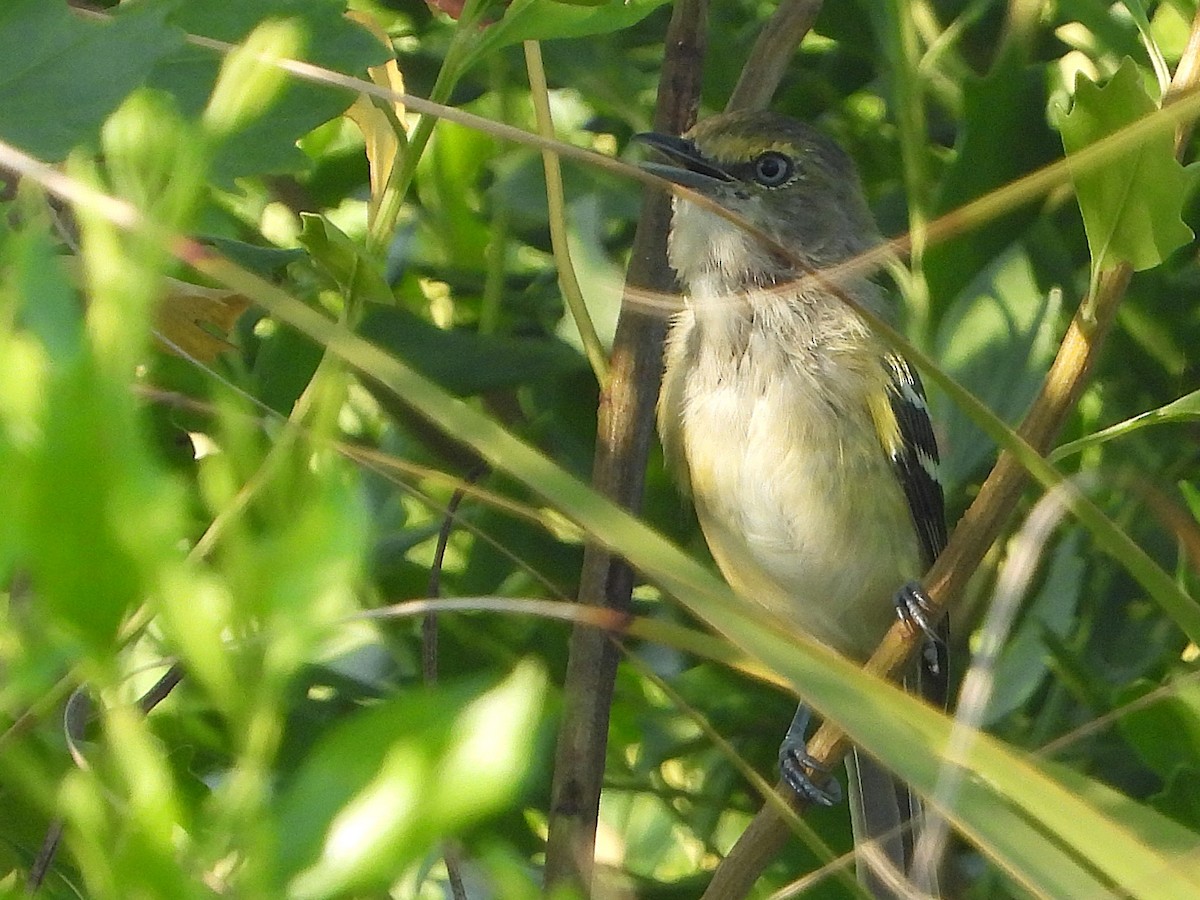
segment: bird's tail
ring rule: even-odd
[[[936,871],[928,867],[916,872],[913,866],[913,846],[921,824],[922,810],[919,799],[878,762],[855,748],[846,757],[848,797],[857,863],[858,880],[872,897],[881,900],[940,897]]]
[[[846,757],[848,796],[857,862],[856,866],[859,881],[875,900],[891,900],[895,898],[940,898],[936,860],[915,859],[913,850],[923,825],[924,814],[920,798],[875,760],[855,748]],[[926,644],[915,673],[905,680],[905,687],[916,692],[933,705],[946,709],[949,696],[949,676],[947,652],[948,626],[944,619],[937,627],[937,636]]]

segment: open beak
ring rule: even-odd
[[[726,171],[703,156],[692,141],[681,137],[649,132],[634,135],[633,139],[648,145],[673,163],[667,164],[652,162],[639,163],[642,169],[672,182],[701,191],[712,188],[715,182],[728,182],[734,180]]]

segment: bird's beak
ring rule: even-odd
[[[716,182],[730,182],[733,178],[723,169],[703,156],[692,141],[682,137],[649,132],[634,135],[633,139],[648,145],[674,164],[643,162],[639,164],[643,170],[680,185],[702,191],[713,187]]]

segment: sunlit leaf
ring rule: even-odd
[[[401,102],[389,102],[362,94],[346,112],[346,116],[359,128],[363,135],[369,167],[371,192],[370,221],[374,221],[385,186],[405,142],[406,133],[404,127],[405,108]],[[374,84],[402,95],[405,89],[403,77],[395,59],[390,59],[381,65],[368,67],[368,75]],[[369,14],[351,10],[347,15],[370,31],[386,46],[390,46],[390,39]]]
[[[664,4],[668,0],[612,0],[600,5],[572,5],[552,0],[516,0],[508,8],[500,21],[488,27],[474,50],[473,59],[479,59],[502,47],[528,40],[546,40],[560,38],[576,38],[609,33],[633,25]]]
[[[313,899],[386,886],[438,839],[494,812],[514,793],[531,762],[531,740],[545,688],[545,675],[535,664],[520,664],[506,680],[484,693],[464,684],[431,692],[405,693],[350,718],[319,744],[284,791],[276,814],[280,833],[290,837],[279,845],[281,862],[292,878],[289,896]]]
[[[318,0],[260,0],[254,3],[229,3],[224,0],[190,0],[173,6],[168,21],[190,33],[235,44],[242,42],[264,19],[289,19],[298,25],[307,37],[305,61],[348,74],[362,74],[368,65],[383,63],[389,54],[370,33],[344,16],[339,4]],[[354,100],[353,93],[289,77],[287,87],[265,114],[249,123],[220,146],[213,164],[214,175],[226,182],[243,175],[302,170],[310,162],[293,143],[315,127],[341,114]],[[155,66],[150,83],[175,95],[185,113],[197,114],[207,105],[223,56],[211,49],[188,45]]]
[[[204,287],[175,279],[166,279],[168,289],[157,310],[157,333],[169,349],[182,351],[185,356],[210,363],[221,353],[235,348],[226,338],[240,316],[249,306],[249,300],[231,291]]]
[[[1046,294],[1039,285],[1028,254],[1015,247],[994,258],[947,308],[936,337],[935,349],[944,368],[1007,421],[1016,422],[1036,393],[1054,352],[1055,325],[1062,300],[1057,294]],[[937,409],[942,454],[941,473],[945,484],[958,485],[994,456],[995,446],[961,409],[946,403]],[[996,379],[996,372],[1005,372],[1005,379]]]
[[[1172,134],[1165,130],[1148,138],[1102,166],[1088,170],[1074,169],[1073,177],[1094,264],[1101,271],[1125,260],[1137,271],[1160,264],[1169,254],[1192,239],[1193,233],[1180,216],[1192,181],[1175,157]],[[1078,81],[1072,111],[1059,117],[1058,124],[1069,156],[1155,111],[1156,105],[1146,92],[1137,65],[1127,57],[1107,85],[1100,86],[1082,78]]]

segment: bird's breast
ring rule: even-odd
[[[857,658],[867,655],[893,620],[891,593],[917,572],[919,555],[906,500],[875,434],[867,401],[868,392],[879,388],[869,352],[835,329],[831,346],[793,331],[783,340],[779,328],[743,311],[740,328],[727,321],[699,319],[693,310],[684,313],[671,329],[659,424],[667,451],[684,471],[709,548],[727,580],[742,597],[765,606],[823,642]]]

